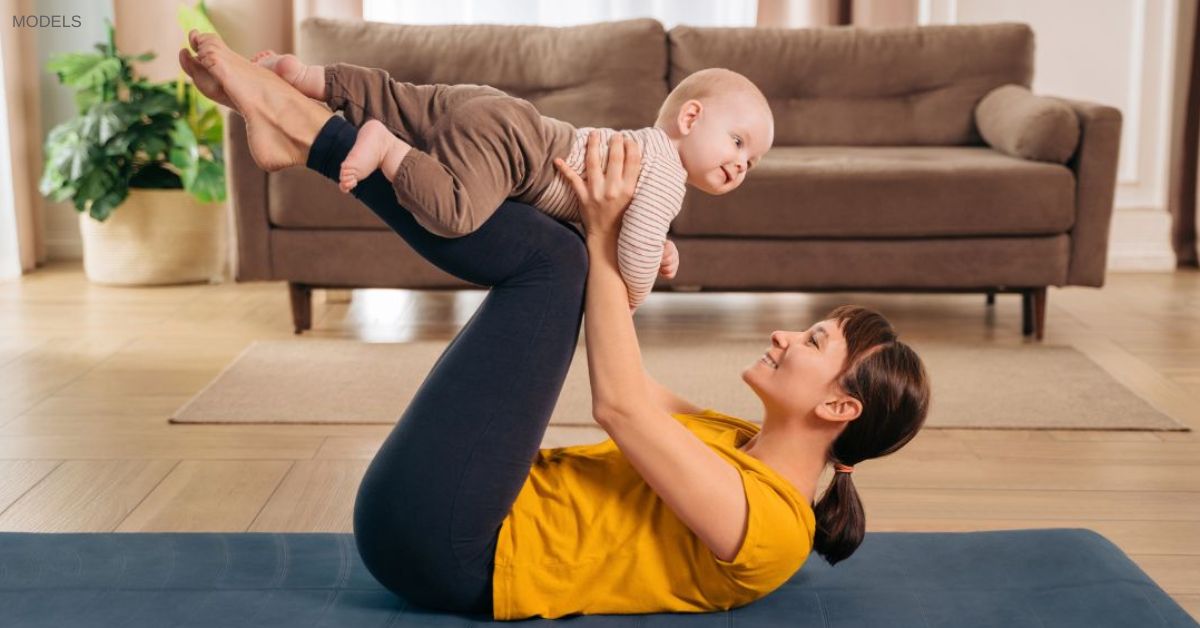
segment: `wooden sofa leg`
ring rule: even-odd
[[[289,296],[292,312],[294,328],[294,334],[300,335],[303,331],[311,328],[312,298],[312,288],[304,284],[289,282]]]
[[[1022,290],[1022,321],[1023,335],[1034,335],[1036,340],[1040,341],[1044,339],[1045,316],[1047,293],[1047,286]]]
[[[1046,304],[1047,300],[1048,289],[1045,285],[1033,290],[1035,340],[1042,341],[1044,337]]]
[[[986,306],[995,306],[995,297],[996,293],[993,291],[987,291],[986,296]]]

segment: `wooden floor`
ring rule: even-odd
[[[0,488],[0,531],[351,531],[352,504],[358,481],[390,426],[170,426],[164,418],[205,386],[253,340],[293,338],[285,284],[268,283],[122,288],[89,284],[78,262],[58,262],[16,281],[0,283]],[[1089,527],[1115,542],[1191,614],[1200,616],[1200,432],[1120,432],[927,429],[898,454],[859,465],[854,477],[868,514],[869,531],[957,531],[1042,527]],[[1075,346],[1148,402],[1191,428],[1200,430],[1200,273],[1110,274],[1105,289],[1050,288],[1045,343]],[[763,338],[773,329],[803,329],[838,304],[853,302],[877,308],[890,318],[905,339],[953,339],[969,345],[1021,345],[1019,295],[1002,294],[989,309],[983,295],[656,293],[637,313],[640,336]],[[300,338],[352,338],[374,342],[451,338],[485,293],[363,290],[314,297],[314,329]],[[593,428],[554,428],[547,434],[544,447],[598,441],[605,436]]]

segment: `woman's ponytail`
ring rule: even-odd
[[[851,555],[862,542],[865,536],[865,514],[850,473],[836,472],[830,485],[814,509],[817,528],[814,543],[814,550],[825,558],[832,566]]]

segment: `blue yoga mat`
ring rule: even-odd
[[[326,533],[0,533],[0,627],[53,628],[128,626],[166,627],[352,627],[460,626],[493,623],[486,617],[444,614],[412,606],[380,586],[361,564],[351,535]],[[1197,623],[1114,544],[1093,531],[1082,529],[1041,529],[956,533],[869,533],[855,555],[833,568],[815,553],[788,583],[755,603],[725,613],[577,616],[554,620],[535,619],[515,623],[584,626],[858,627],[1083,628],[1198,627]]]

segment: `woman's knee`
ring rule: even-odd
[[[588,267],[588,253],[585,241],[582,235],[571,226],[565,223],[557,222],[561,229],[554,229],[547,233],[541,252],[548,265],[557,271],[562,279],[577,285],[581,289],[586,282]]]

